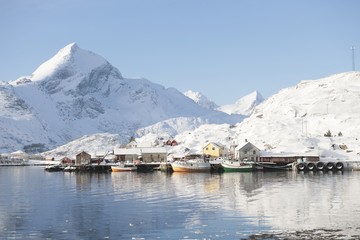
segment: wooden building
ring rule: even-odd
[[[146,163],[155,162],[163,162],[167,160],[167,152],[166,148],[162,147],[157,147],[159,148],[142,148],[142,154],[141,152],[142,161]]]
[[[115,160],[118,161],[141,161],[146,163],[155,162],[161,162],[166,161],[167,157],[167,152],[166,148],[162,147],[152,148],[154,147],[146,147],[142,148],[120,148],[114,149]]]
[[[75,165],[87,165],[91,164],[91,155],[88,153],[84,151],[82,151],[82,152],[76,155]]]
[[[208,156],[213,158],[224,157],[227,155],[227,151],[225,147],[225,146],[221,145],[223,144],[211,142],[207,144],[203,147],[203,154],[204,156]]]
[[[115,150],[114,148],[115,161],[135,161],[140,159],[141,157],[141,150],[137,148],[116,148]]]
[[[312,162],[318,162],[320,159],[319,155],[317,155],[313,153],[262,153],[260,159],[261,162],[269,162],[279,164],[285,164],[295,162],[299,160],[303,161]]]
[[[76,162],[75,161],[67,157],[64,157],[60,160],[61,164],[65,164],[72,165]]]

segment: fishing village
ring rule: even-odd
[[[127,144],[103,153],[91,154],[85,151],[79,152],[74,159],[66,156],[60,159],[49,158],[45,158],[40,155],[29,155],[21,151],[10,154],[4,154],[0,155],[0,166],[15,166],[42,165],[46,171],[53,172],[62,171],[71,172],[150,172],[158,170],[166,172],[243,172],[284,170],[305,171],[329,171],[360,170],[360,162],[356,161],[347,161],[336,159],[323,159],[313,151],[305,153],[273,153],[266,151],[262,151],[256,146],[246,139],[243,143],[227,147],[219,143],[211,142],[204,145],[202,153],[187,153],[182,155],[169,153],[170,148],[178,145],[175,139],[171,139],[158,146],[154,147],[152,143],[137,143],[134,139]]]

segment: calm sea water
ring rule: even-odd
[[[0,239],[178,239],[276,239],[301,237],[304,233],[310,239],[315,236],[321,236],[325,239],[332,237],[336,239],[360,239],[360,172],[324,173],[270,172],[245,173],[203,174],[196,173],[186,174],[156,172],[150,173],[118,173],[84,174],[57,172],[47,172],[41,167],[0,167]]]

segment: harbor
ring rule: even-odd
[[[170,162],[137,163],[128,162],[126,163],[94,164],[84,165],[48,164],[44,169],[50,172],[64,171],[67,172],[95,172],[99,173],[104,172],[137,172],[146,173],[156,171],[160,171],[169,173],[176,172],[180,172],[197,173],[202,172],[215,173],[238,172],[274,171],[285,171],[308,172],[324,172],[347,171],[355,171],[359,170],[360,162],[356,161],[338,162],[309,162],[297,161],[285,164],[277,164],[273,162],[243,162],[224,159],[211,161],[205,161],[201,159],[190,159],[185,161],[185,160]],[[17,166],[11,164],[8,166]]]

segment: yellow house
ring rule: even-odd
[[[227,152],[225,148],[222,144],[211,142],[209,143],[203,147],[203,155],[209,156],[214,158],[226,156]]]

